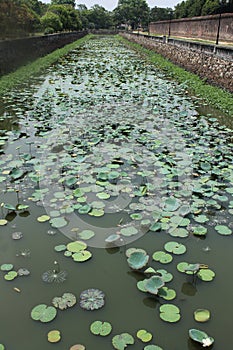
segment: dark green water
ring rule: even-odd
[[[216,122],[216,145],[211,143],[213,149],[225,150],[228,156],[221,167],[230,175],[221,180],[224,185],[212,184],[213,192],[209,197],[201,196],[204,201],[200,206],[200,213],[208,216],[209,222],[201,225],[208,227],[207,236],[196,236],[191,233],[185,238],[172,236],[167,228],[157,232],[148,231],[145,235],[142,227],[129,245],[108,249],[99,237],[86,241],[93,255],[91,259],[83,263],[78,263],[53,250],[56,245],[68,243],[72,234],[68,228],[51,228],[50,222],[40,223],[36,219],[41,215],[51,212],[51,202],[46,198],[42,201],[32,200],[35,189],[49,187],[53,199],[53,181],[57,185],[62,177],[54,176],[67,155],[53,148],[62,144],[73,147],[74,137],[77,145],[71,151],[87,157],[81,164],[90,164],[85,171],[85,165],[79,167],[79,179],[83,187],[88,185],[87,177],[95,174],[95,167],[103,167],[115,157],[124,157],[128,162],[122,171],[130,172],[129,159],[134,163],[136,156],[138,171],[151,171],[151,163],[161,153],[169,157],[178,152],[180,144],[183,152],[192,162],[188,162],[188,169],[178,168],[180,176],[178,183],[194,186],[192,172],[196,172],[194,153],[200,151],[203,160],[209,161],[210,148],[206,145],[206,135],[212,135],[215,126],[209,126],[207,119],[203,121],[203,109],[201,120],[191,101],[175,83],[167,81],[163,75],[148,65],[114,39],[97,38],[59,61],[42,76],[33,82],[31,88],[25,87],[5,97],[1,123],[2,135],[6,140],[0,162],[1,176],[7,176],[1,183],[0,203],[10,203],[17,206],[17,195],[15,189],[19,189],[19,203],[29,205],[27,217],[18,211],[8,221],[7,226],[0,226],[0,264],[12,263],[16,270],[22,266],[30,270],[30,276],[18,277],[12,281],[4,281],[4,273],[0,271],[0,343],[4,344],[7,350],[48,350],[54,348],[61,350],[69,349],[74,344],[84,344],[87,350],[101,349],[106,350],[114,349],[110,341],[114,335],[127,332],[134,336],[135,342],[129,349],[140,350],[147,346],[135,337],[138,329],[145,329],[153,334],[153,339],[149,344],[157,344],[164,350],[198,350],[202,346],[189,340],[188,329],[195,328],[203,330],[216,340],[211,349],[231,350],[233,304],[231,300],[233,288],[232,276],[232,236],[219,235],[213,227],[217,224],[223,224],[232,229],[232,214],[229,210],[233,195],[224,191],[224,187],[232,187],[232,147],[223,142],[230,139],[229,130],[221,136],[221,128]],[[88,224],[100,235],[107,230],[112,234],[122,218],[124,224],[130,222],[129,214],[135,212],[129,207],[132,202],[143,203],[142,198],[146,200],[143,215],[152,221],[152,211],[147,210],[150,205],[149,196],[153,200],[154,211],[160,210],[164,218],[161,202],[172,195],[192,206],[197,198],[188,192],[184,196],[173,188],[169,177],[170,165],[165,171],[163,158],[159,158],[159,162],[154,169],[157,173],[145,175],[147,181],[154,186],[148,196],[131,198],[121,211],[107,212],[101,217],[80,216],[77,211],[66,215],[79,228]],[[169,301],[138,291],[136,281],[144,279],[139,272],[132,271],[128,265],[125,252],[128,247],[144,248],[150,256],[149,266],[171,272],[174,277],[167,285],[176,291],[176,299]],[[50,305],[54,296],[60,296],[65,292],[71,292],[79,298],[80,293],[89,288],[98,288],[106,294],[106,304],[102,309],[91,312],[82,310],[77,303],[73,308],[58,312],[57,317],[51,323],[43,324],[32,320],[29,314],[35,305],[43,303]],[[213,281],[205,282],[198,279],[194,282],[192,276],[179,273],[175,267],[180,261],[199,262],[207,265],[217,274]],[[173,240],[185,244],[187,251],[184,255],[173,255],[173,262],[167,265],[151,260],[153,252],[162,250],[165,243]],[[165,303],[175,304],[180,308],[181,320],[176,323],[166,323],[159,318],[159,306]],[[55,260],[59,262],[60,268],[68,272],[67,280],[63,283],[44,283],[41,278],[42,273],[53,268]],[[94,320],[110,321],[114,329],[108,337],[99,337],[91,334],[89,328]],[[29,169],[25,177],[13,181],[7,174],[13,167],[22,167],[21,160],[23,154],[29,154],[33,157],[24,163],[24,170]],[[206,208],[205,201],[217,195],[227,195],[227,199],[221,203],[221,210],[214,208],[210,214]],[[196,323],[192,313],[199,308],[210,309],[211,319],[205,323]],[[60,329],[63,338],[58,344],[48,344],[47,333],[53,329]],[[94,138],[99,136],[100,130],[103,138],[98,147],[88,149]],[[32,174],[44,173],[41,182],[32,181],[29,175],[33,166]],[[198,173],[204,184],[209,181],[209,171]],[[149,146],[159,140],[162,148],[153,153]],[[24,237],[19,240],[13,240],[10,235],[16,231],[22,232]],[[18,256],[23,249],[30,249],[30,257]],[[188,216],[192,226],[196,215],[194,209]],[[72,207],[73,202],[68,198],[65,207]],[[80,140],[86,144],[81,148],[77,146]],[[146,139],[142,138],[143,130],[147,130]],[[2,219],[6,216],[7,210],[3,208]],[[108,201],[115,201],[117,196],[113,195]],[[51,235],[47,233],[52,229],[57,234]],[[138,187],[138,177],[132,185]],[[133,180],[127,173],[123,178]],[[200,123],[201,127],[197,126],[189,121]],[[197,142],[203,138],[204,146]],[[55,187],[55,191],[61,191],[61,187]],[[20,289],[20,293],[14,291],[15,287]],[[51,161],[51,154],[57,157]],[[188,135],[189,127],[193,128]]]

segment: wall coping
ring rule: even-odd
[[[184,22],[191,21],[189,22],[198,21],[204,21],[208,19],[219,19],[220,14],[216,14],[212,15],[204,16],[191,17],[175,19],[152,22],[150,24],[170,23],[175,23]],[[225,18],[232,18],[233,20],[233,13],[224,13],[220,15],[222,16],[220,17]]]

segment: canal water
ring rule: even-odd
[[[189,329],[198,329],[215,339],[211,349],[231,350],[233,305],[232,300],[232,269],[233,161],[231,120],[219,112],[200,105],[186,94],[185,88],[167,78],[163,73],[125,46],[116,37],[94,37],[60,59],[42,74],[3,97],[1,104],[0,127],[0,287],[0,342],[6,349],[31,350],[69,349],[76,344],[83,344],[78,349],[124,349],[124,333],[129,333],[127,348],[137,350],[199,350],[203,345],[190,339]],[[65,293],[73,293],[78,303],[63,310],[57,309],[55,318],[47,313],[44,317],[48,322],[40,322],[44,312],[37,314],[37,321],[32,311],[40,303],[52,307],[54,297],[60,297]],[[80,294],[87,289],[98,289],[104,293],[104,304],[100,309],[87,310],[80,307]],[[110,322],[113,330],[105,336],[91,334],[90,326],[96,320]],[[158,276],[164,283],[163,289],[156,292],[142,291],[153,276]],[[210,310],[210,318],[201,323],[194,319],[194,312],[199,309]],[[161,315],[163,304],[176,305],[179,315]],[[60,330],[61,340],[53,345],[46,337],[51,330]],[[136,337],[139,330],[145,330],[153,336],[147,343]],[[88,302],[97,307],[98,301],[93,299]],[[73,241],[84,242],[71,247]],[[134,252],[128,248],[141,248]]]

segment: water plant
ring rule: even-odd
[[[60,267],[57,261],[54,261],[54,268],[53,270],[49,270],[43,273],[42,276],[42,280],[47,283],[62,283],[66,280],[67,276],[67,272],[66,271],[62,271],[61,272]]]
[[[80,299],[79,303],[82,309],[89,310],[91,311],[99,309],[103,307],[105,303],[105,295],[101,290],[92,288],[90,289],[84,290],[80,295]]]
[[[201,344],[203,347],[207,347],[211,346],[214,342],[214,338],[210,337],[208,334],[203,331],[196,329],[189,329],[189,334],[190,338],[196,342],[201,343]]]

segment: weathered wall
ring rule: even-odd
[[[86,35],[86,32],[73,32],[69,33],[66,33],[47,35],[42,36],[11,40],[0,41],[0,76],[8,73],[16,69],[22,65],[34,60],[39,57],[41,57],[78,39]]]
[[[170,36],[176,36],[194,38],[198,38],[210,40],[216,40],[217,33],[219,21],[219,15],[209,15],[211,16],[206,16],[189,18],[185,18],[168,21],[162,21],[154,22],[150,23],[150,33],[164,35],[168,35],[169,31],[169,24],[170,26]],[[226,14],[222,14],[221,21],[219,39],[221,41],[229,42],[233,42],[233,13]]]
[[[131,41],[136,42],[162,55],[169,60],[185,69],[194,73],[198,75],[210,83],[221,87],[233,92],[233,62],[229,60],[221,58],[212,53],[201,52],[196,50],[182,47],[172,44],[159,42],[144,36],[137,35],[125,33],[121,35]]]

